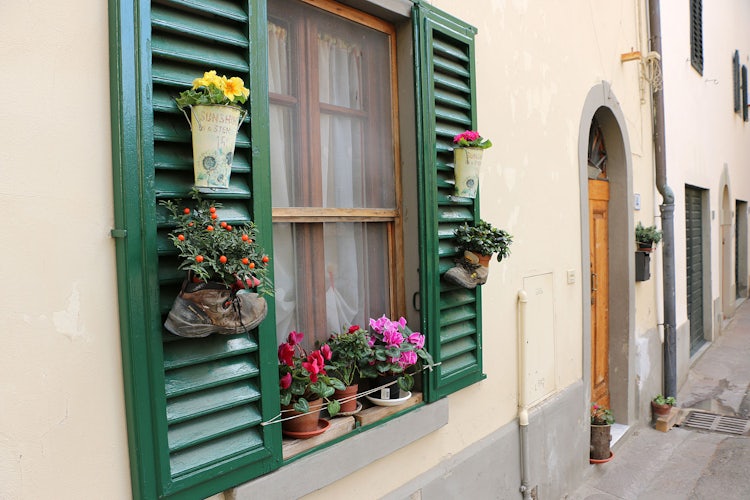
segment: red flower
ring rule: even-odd
[[[310,379],[312,383],[317,382],[318,374],[325,375],[326,373],[324,368],[325,362],[321,353],[318,349],[317,351],[314,351],[308,356],[307,361],[302,363],[302,367],[310,373]]]
[[[360,326],[358,325],[353,325],[349,328],[348,333],[353,333],[359,330],[360,328]]]
[[[288,336],[288,343],[293,346],[298,344],[302,341],[304,337],[304,333],[301,332],[291,331]]]
[[[294,347],[288,343],[284,343],[279,346],[278,353],[278,357],[280,362],[288,366],[293,367],[294,365],[294,358],[293,360],[294,353]]]
[[[288,389],[291,385],[292,381],[292,377],[291,373],[286,373],[285,375],[280,378],[280,385],[281,389]]]

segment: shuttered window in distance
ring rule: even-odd
[[[422,330],[428,333],[428,347],[439,365],[429,373],[428,400],[433,401],[482,379],[480,288],[472,290],[454,286],[442,280],[441,276],[451,267],[458,251],[454,244],[454,229],[463,222],[473,223],[479,219],[478,199],[454,198],[452,140],[455,134],[476,128],[476,114],[474,58],[474,28],[426,4],[419,4],[415,9],[415,34],[420,60],[417,66],[417,82],[420,227],[420,284],[422,292]]]
[[[702,16],[702,0],[690,0],[690,35],[691,57],[691,64],[699,74],[703,75],[703,69],[704,63],[703,59]]]
[[[747,68],[744,64],[741,69],[741,76],[742,98],[742,111],[743,121],[747,122],[749,118],[748,117],[748,73]]]

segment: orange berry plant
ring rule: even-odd
[[[159,202],[170,212],[173,229],[169,234],[169,238],[177,249],[180,260],[179,268],[191,272],[195,278],[207,281],[220,282],[233,289],[257,289],[258,293],[272,295],[273,290],[267,275],[268,257],[257,243],[258,229],[252,221],[233,226],[227,222],[220,220],[222,203],[203,199],[195,190],[192,195],[195,201],[189,209],[179,200],[174,201],[168,200]]]

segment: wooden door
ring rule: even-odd
[[[608,312],[609,296],[608,215],[609,185],[608,181],[589,179],[590,260],[591,272],[591,365],[592,401],[606,408],[610,408],[609,379],[609,319]]]

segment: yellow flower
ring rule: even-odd
[[[212,71],[205,72],[202,78],[198,78],[194,80],[193,85],[193,89],[196,89],[202,86],[209,87],[207,86],[213,85],[223,90],[225,78],[218,77],[215,70],[210,70]]]
[[[232,77],[226,81],[223,91],[225,97],[232,101],[234,101],[235,96],[243,96],[247,98],[249,94],[249,90],[244,87],[244,83],[242,79],[238,77]]]

